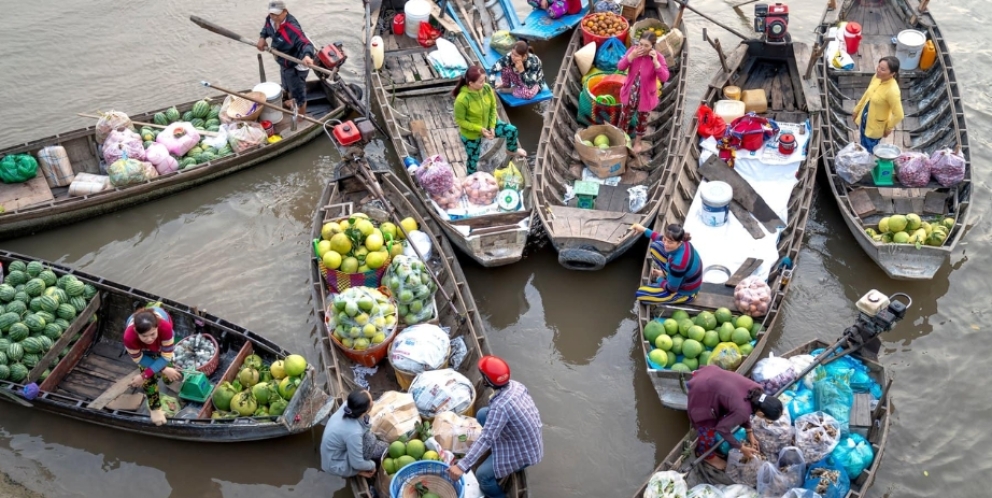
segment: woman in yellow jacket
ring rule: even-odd
[[[866,91],[854,109],[852,114],[855,124],[859,126],[861,145],[871,153],[883,137],[888,137],[904,117],[898,80],[899,60],[892,56],[887,56],[880,59],[876,69],[876,74],[872,79]]]
[[[507,151],[522,157],[526,156],[526,152],[518,146],[518,132],[516,127],[511,124],[499,121],[497,111],[498,99],[492,87],[487,83],[485,70],[479,66],[471,66],[459,80],[452,93],[455,98],[454,107],[454,119],[459,128],[460,137],[466,149],[467,158],[466,165],[467,174],[475,173],[480,155],[482,138],[491,140],[500,137],[505,139]]]

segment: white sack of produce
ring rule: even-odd
[[[419,230],[413,230],[407,233],[408,244],[404,247],[403,254],[406,256],[417,258],[417,250],[422,255],[424,259],[429,261],[431,257],[432,243],[429,236],[425,233]]]
[[[688,491],[687,498],[725,498],[724,494],[718,487],[704,483],[703,484],[699,484]]]
[[[478,205],[490,205],[495,199],[499,189],[495,177],[487,172],[480,171],[467,176],[462,183],[462,188],[470,203]]]
[[[451,186],[451,188],[439,194],[430,194],[431,199],[436,202],[441,209],[446,210],[460,207],[463,196],[463,192],[462,187],[456,183]]]
[[[102,149],[103,157],[106,164],[109,165],[118,160],[125,157],[140,160],[145,160],[145,150],[140,135],[129,129],[119,131],[112,131],[104,142]]]
[[[86,173],[77,173],[69,187],[69,195],[75,197],[80,197],[97,193],[112,188],[109,176]]]
[[[108,167],[108,174],[111,184],[115,187],[122,187],[130,185],[142,183],[158,176],[157,172],[152,164],[141,160],[127,158],[117,160]]]
[[[53,188],[58,187],[63,187],[71,184],[74,178],[74,173],[66,152],[63,146],[57,145],[55,146],[47,146],[39,150],[37,154],[38,161],[44,175],[49,186]]]
[[[267,143],[268,136],[264,129],[259,123],[239,121],[235,123],[228,125],[228,141],[233,151],[237,153],[241,153],[255,148]]]
[[[166,146],[170,154],[180,157],[184,155],[199,143],[200,137],[198,132],[189,122],[176,122],[166,127],[156,138],[156,142]]]
[[[375,402],[369,414],[370,416],[371,431],[380,439],[388,442],[395,441],[401,436],[411,434],[421,419],[413,398],[409,393],[394,391],[387,391]]]
[[[738,449],[734,448],[729,451],[727,459],[726,476],[736,483],[746,485],[752,487],[756,487],[758,473],[765,460],[763,456],[759,454],[750,458],[746,456]]]
[[[794,372],[798,375],[811,365],[812,365],[815,360],[814,356],[806,354],[791,356],[789,360],[792,365]],[[813,389],[813,383],[815,380],[815,369],[806,374],[801,383],[809,389]],[[799,385],[793,386],[798,389]]]
[[[687,494],[687,485],[683,477],[679,472],[673,471],[664,471],[653,474],[646,486],[643,494],[644,498],[686,498]]]
[[[458,455],[466,454],[474,442],[481,437],[482,427],[475,418],[457,414],[449,410],[436,414],[431,428],[434,436],[442,448]]]
[[[777,357],[772,353],[768,358],[764,358],[758,361],[752,371],[751,379],[762,385],[765,394],[772,395],[781,388],[789,384],[795,379],[796,375],[790,360],[781,357]]]
[[[831,453],[838,444],[841,436],[841,430],[839,422],[832,416],[823,412],[819,411],[798,417],[795,422],[795,434],[796,446],[802,451],[806,462],[817,462]]]
[[[793,445],[795,436],[795,430],[792,424],[790,414],[788,410],[783,410],[782,415],[775,421],[771,421],[763,417],[752,416],[751,421],[753,434],[759,443],[761,453],[770,459],[776,459],[782,449]]]
[[[875,158],[863,147],[859,143],[852,141],[838,152],[835,161],[835,169],[840,177],[850,184],[858,183],[862,178],[875,167]]]
[[[416,181],[425,191],[432,196],[439,196],[445,192],[449,192],[456,183],[456,179],[455,174],[450,164],[440,155],[433,155],[424,160],[414,174]]]
[[[735,288],[734,295],[735,304],[739,312],[754,317],[758,317],[763,316],[767,313],[771,298],[770,288],[766,282],[757,276],[750,276],[739,282]]]
[[[760,498],[756,490],[753,488],[740,484],[734,484],[723,487],[724,498]]]
[[[128,115],[122,112],[116,111],[112,111],[102,114],[96,125],[95,137],[98,143],[104,143],[112,131],[122,131],[126,129],[134,130],[133,125]]]
[[[441,368],[447,358],[450,347],[450,339],[447,333],[438,326],[431,324],[419,324],[404,329],[396,338],[390,348],[390,362],[394,368],[398,368],[403,371],[416,374]]]
[[[423,418],[433,418],[438,414],[445,411],[452,411],[456,413],[462,413],[470,407],[475,397],[475,391],[470,379],[452,369],[429,370],[419,374],[412,383],[409,391],[412,395],[418,410]]]
[[[159,143],[154,143],[149,145],[145,152],[146,160],[152,164],[160,175],[164,175],[178,170],[178,161],[171,155],[166,147]]]

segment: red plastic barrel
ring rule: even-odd
[[[598,50],[599,46],[611,37],[609,36],[600,36],[588,31],[585,25],[585,21],[591,14],[583,18],[580,24],[583,38],[583,45],[586,45],[591,42],[595,42]],[[618,15],[617,17],[620,18],[625,26],[624,30],[620,33],[614,36],[618,38],[620,42],[626,44],[626,40],[629,32],[629,22],[623,17]]]
[[[844,38],[846,44],[847,52],[850,55],[856,54],[862,39],[862,28],[860,24],[855,22],[848,22],[845,29]]]
[[[405,31],[405,13],[398,13],[393,18],[392,25],[393,35],[403,35]]]

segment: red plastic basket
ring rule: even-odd
[[[626,45],[626,42],[629,31],[630,23],[620,15],[612,14],[621,20],[625,27],[621,33],[611,36],[603,36],[597,35],[587,30],[585,22],[589,17],[595,14],[590,14],[585,16],[580,23],[583,40],[583,45],[587,45],[588,43],[595,42],[598,49],[605,41],[612,37],[616,37]]]
[[[206,363],[196,369],[209,377],[214,373],[219,365],[219,359],[220,353],[219,344],[213,336],[207,333],[203,333],[202,336],[210,340],[214,347],[214,356]],[[188,340],[193,336],[188,336],[175,345],[178,345]]]

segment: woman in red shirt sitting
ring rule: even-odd
[[[131,382],[131,386],[144,388],[152,422],[156,425],[163,425],[166,421],[159,394],[158,381],[163,378],[168,383],[180,380],[182,376],[179,370],[172,367],[174,351],[174,341],[173,324],[171,318],[164,309],[157,307],[140,309],[128,319],[123,338],[125,348],[133,360],[138,364],[140,371]]]

